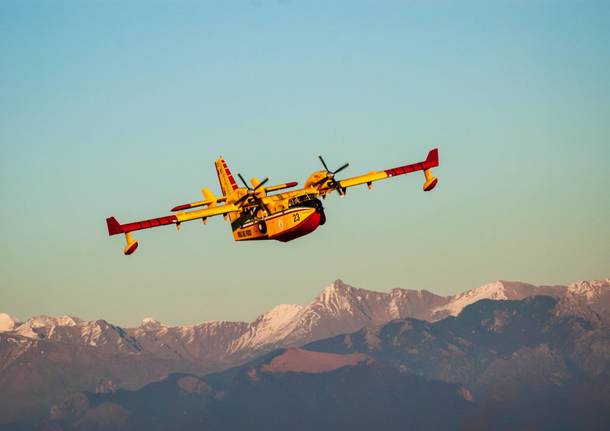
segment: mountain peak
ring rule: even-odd
[[[274,307],[270,310],[262,315],[265,320],[269,320],[278,321],[289,319],[293,317],[304,307],[303,305],[293,304],[281,304]]]
[[[601,295],[605,293],[610,293],[610,278],[606,279],[598,280],[592,280],[590,281],[584,280],[573,283],[568,286],[568,293],[573,294],[581,295],[590,300]]]
[[[142,321],[140,326],[142,327],[155,328],[159,328],[163,326],[159,321],[151,317],[145,317]]]
[[[52,326],[75,326],[82,322],[82,320],[76,317],[65,315],[57,317],[54,317],[46,315],[36,315],[27,320],[24,324],[31,328],[36,328]]]
[[[610,278],[605,279],[588,281],[579,281],[568,286],[566,296],[572,299],[576,299],[583,302],[593,310],[610,318]]]
[[[503,300],[509,300],[522,299],[537,294],[552,295],[565,288],[563,286],[537,287],[530,284],[519,282],[503,280],[498,280],[456,295],[450,298],[449,303],[433,310],[439,317],[449,314],[450,315],[457,316],[463,308],[482,299]]]
[[[337,279],[324,289],[320,294],[317,299],[323,302],[328,302],[331,298],[335,298],[339,296],[345,296],[355,290],[355,288],[345,283],[341,279]]]
[[[351,289],[355,289],[353,287],[347,284],[342,280],[341,279],[337,279],[328,286],[322,291],[346,291]]]
[[[12,331],[19,323],[18,321],[9,315],[5,313],[0,313],[0,332],[8,331]]]
[[[472,293],[482,294],[482,293],[486,294],[488,299],[493,299],[504,300],[508,299],[507,294],[507,290],[508,286],[511,282],[504,280],[496,280],[496,281],[489,283],[483,285],[478,288],[473,289]]]

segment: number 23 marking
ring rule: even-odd
[[[293,222],[297,222],[300,221],[300,214],[298,213],[294,213],[293,216]]]

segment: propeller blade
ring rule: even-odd
[[[333,172],[333,174],[336,174],[343,170],[349,166],[349,163],[345,163],[345,164]]]
[[[242,173],[239,173],[237,174],[239,178],[242,182],[246,188],[250,190],[251,188],[248,184],[244,179],[241,174]]]
[[[259,189],[262,186],[267,182],[269,181],[269,177],[267,177],[261,181],[254,189],[255,190]]]
[[[329,172],[330,172],[330,171],[327,166],[324,160],[320,154],[318,157],[326,171]]]

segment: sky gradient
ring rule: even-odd
[[[606,1],[479,1],[321,2],[262,1],[116,2],[5,1],[0,3],[0,300],[0,310],[24,319],[35,314],[69,314],[132,326],[148,315],[170,324],[187,324],[210,320],[249,320],[278,303],[306,303],[337,277],[357,287],[386,291],[396,287],[430,290],[449,295],[499,278],[551,285],[610,276],[610,3]],[[331,167],[350,161],[344,177],[422,160],[433,146],[440,148],[439,184],[433,193],[422,193],[422,174],[397,178],[325,200],[328,223],[310,235],[286,244],[275,242],[235,243],[223,218],[185,224],[179,232],[171,227],[134,233],[141,245],[132,257],[122,256],[123,238],[108,238],[104,219],[112,214],[121,222],[165,215],[174,205],[200,199],[199,191],[204,185],[219,193],[213,161],[222,154],[235,175],[270,177],[272,183],[303,180],[320,165],[315,156],[322,153]]]

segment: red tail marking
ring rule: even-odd
[[[234,178],[225,161],[223,159],[222,161],[222,167],[224,171],[225,176],[228,178],[232,190],[234,190],[238,189],[238,186]],[[217,166],[217,174],[219,179],[221,178],[221,174]],[[222,192],[226,194],[226,191],[222,190],[224,191]],[[221,189],[222,187],[222,181],[221,183]]]
[[[109,236],[115,235],[117,234],[124,233],[123,229],[119,222],[113,217],[110,217],[106,219]]]
[[[233,190],[234,190],[238,189],[238,185],[237,185],[235,180],[231,172],[225,164],[224,166],[225,170],[225,174],[226,174],[229,180]]]

